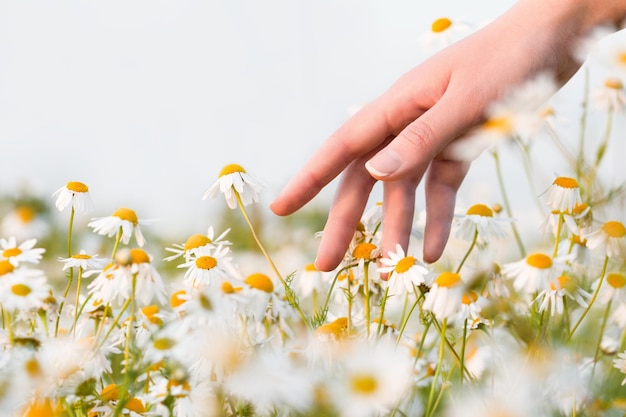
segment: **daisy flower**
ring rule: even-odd
[[[459,274],[451,272],[443,272],[436,277],[430,290],[427,294],[423,304],[423,309],[432,312],[438,320],[450,318],[457,314],[461,308],[465,286]]]
[[[72,208],[81,213],[87,213],[93,210],[93,202],[90,196],[88,186],[81,182],[71,181],[64,186],[55,191],[52,195],[53,198],[56,198],[55,205],[59,211],[63,211],[67,206],[72,205]]]
[[[388,282],[388,286],[390,294],[402,294],[406,292],[411,293],[414,291],[414,287],[425,283],[425,276],[429,273],[428,269],[419,263],[415,257],[406,255],[401,245],[396,244],[396,252],[388,251],[388,258],[381,258],[380,263],[386,266],[377,268],[379,273],[390,273]]]
[[[50,232],[50,224],[31,207],[22,205],[17,207],[3,218],[0,227],[3,235],[8,236],[14,236],[19,239],[26,239],[34,237],[41,238],[47,236]]]
[[[291,315],[292,311],[283,299],[277,293],[272,279],[267,275],[260,273],[253,273],[245,278],[246,290],[242,294],[248,302],[245,307],[248,314],[261,322],[266,315],[272,312],[274,316],[283,316]],[[268,309],[271,305],[272,310],[269,313]]]
[[[561,212],[571,212],[578,206],[582,204],[580,193],[580,189],[577,180],[573,178],[560,176],[555,179],[550,187],[542,194],[545,195],[546,205],[552,209]]]
[[[534,301],[539,305],[539,313],[548,310],[551,315],[562,314],[564,310],[564,301],[565,297],[575,301],[582,307],[587,307],[591,294],[578,287],[569,275],[562,275],[549,280],[548,287],[539,292]]]
[[[606,305],[610,302],[615,302],[619,304],[626,304],[626,276],[617,272],[606,274],[606,285],[602,286],[598,296],[598,300],[601,304]],[[598,277],[591,286],[594,291],[601,280]]]
[[[456,237],[469,241],[473,241],[476,232],[482,238],[486,240],[491,237],[498,239],[506,237],[507,233],[505,229],[513,220],[508,218],[496,218],[492,209],[485,205],[481,204],[475,204],[466,211],[465,215],[459,216],[455,224],[458,228],[456,233]]]
[[[45,305],[45,301],[51,294],[51,288],[47,280],[42,271],[29,270],[28,273],[23,273],[18,269],[0,280],[0,304],[2,308],[8,311],[32,311],[41,308]]]
[[[8,260],[12,265],[17,266],[23,262],[37,264],[42,259],[42,255],[46,250],[42,248],[34,248],[37,241],[36,239],[29,239],[24,241],[18,247],[16,237],[11,237],[7,239],[0,238],[0,259]]]
[[[419,40],[422,46],[428,52],[432,52],[437,51],[451,44],[470,31],[471,25],[463,19],[453,20],[447,17],[439,17],[431,23],[430,31],[422,35]]]
[[[128,244],[133,233],[134,233],[137,244],[141,247],[145,244],[145,240],[141,231],[140,225],[145,224],[149,224],[154,221],[139,219],[133,210],[126,208],[118,208],[111,216],[93,219],[87,225],[93,228],[95,233],[112,237],[121,231],[121,240],[124,244]]]
[[[528,255],[522,260],[505,264],[501,267],[501,272],[504,277],[513,280],[513,285],[516,291],[529,294],[549,288],[550,279],[558,275],[565,267],[565,262],[569,260],[569,256],[564,256],[552,258],[542,253],[537,252]]]
[[[199,250],[206,248],[214,248],[219,245],[225,246],[233,244],[229,241],[224,239],[230,230],[230,228],[226,229],[223,233],[216,237],[213,226],[210,226],[206,235],[200,234],[193,234],[182,244],[173,244],[171,248],[165,248],[166,251],[174,253],[174,255],[164,258],[165,261],[171,261],[183,256],[186,262],[190,261],[192,255],[197,255]]]
[[[619,112],[623,111],[626,104],[626,95],[624,91],[624,86],[621,80],[616,77],[611,77],[606,79],[601,87],[592,91],[590,99],[596,109],[603,111],[615,111]]]
[[[187,269],[184,275],[184,281],[185,285],[196,288],[212,285],[214,282],[221,285],[221,282],[229,280],[229,276],[234,269],[230,263],[231,259],[228,255],[230,248],[219,245],[214,251],[208,250],[200,251],[187,262],[179,265],[178,268],[185,268]]]
[[[214,199],[219,192],[223,193],[229,208],[234,209],[237,207],[237,199],[240,198],[243,205],[245,206],[258,201],[258,195],[261,190],[261,184],[248,174],[244,168],[236,164],[229,164],[224,167],[218,175],[218,179],[203,195],[203,199],[210,197]]]
[[[618,369],[621,373],[626,374],[626,351],[625,351],[618,354],[616,359],[613,359],[614,367],[614,368]],[[626,383],[626,378],[624,378],[621,383],[621,385],[625,385]]]
[[[553,234],[557,234],[560,218],[562,215],[563,222],[572,235],[580,235],[582,230],[586,229],[590,226],[591,208],[585,203],[577,204],[577,205],[570,211],[563,212],[558,210],[552,210],[548,215],[540,227],[540,231],[543,233],[551,232]]]
[[[320,294],[328,289],[330,274],[325,273],[317,269],[314,264],[308,264],[303,269],[297,282],[299,289],[299,293],[300,297],[305,298],[310,296],[313,294]]]
[[[349,250],[346,259],[349,264],[354,264],[352,265],[362,267],[367,262],[374,262],[380,258],[381,251],[379,247],[373,243],[367,242],[362,242],[351,245],[352,246]]]
[[[587,247],[591,249],[600,248],[606,252],[606,256],[611,257],[617,257],[624,256],[626,253],[625,241],[626,233],[626,227],[620,221],[608,221],[598,230],[585,235],[583,238],[587,240]]]
[[[59,257],[58,260],[64,264],[62,270],[65,271],[71,268],[79,268],[85,271],[90,271],[91,273],[84,274],[82,276],[87,277],[93,273],[98,272],[106,265],[109,263],[109,259],[98,258],[97,255],[88,255],[84,249],[78,254],[73,255],[69,258],[65,258]]]

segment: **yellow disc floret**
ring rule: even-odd
[[[552,267],[552,259],[548,256],[544,254],[540,253],[536,253],[529,255],[526,259],[527,264],[533,267],[540,269],[546,269]]]
[[[218,177],[222,177],[222,176],[231,174],[236,173],[245,173],[246,171],[243,167],[237,164],[230,164],[223,167],[218,176]]]
[[[217,266],[217,261],[214,257],[208,256],[201,256],[196,259],[195,263],[197,268],[207,270],[209,270]]]
[[[353,391],[357,393],[366,395],[371,394],[377,390],[378,385],[377,381],[374,377],[370,375],[363,374],[361,375],[353,375],[351,378],[351,387]]]
[[[460,275],[456,273],[450,272],[443,272],[435,279],[434,283],[441,287],[445,287],[449,288],[454,286],[458,284],[461,280]]]
[[[87,254],[76,254],[71,256],[73,257],[71,258],[76,259],[80,259],[85,260],[90,259],[93,257]]]
[[[416,261],[416,259],[415,258],[411,256],[407,256],[402,259],[396,264],[395,268],[395,272],[398,273],[403,273],[408,271],[411,267],[415,265]]]
[[[452,25],[452,21],[449,18],[445,17],[444,17],[436,19],[432,24],[431,27],[432,32],[436,33],[440,33],[446,30]]]
[[[114,212],[113,216],[132,223],[132,224],[137,225],[138,223],[138,218],[135,212],[135,211],[132,210],[128,208],[120,208]]]
[[[208,244],[212,243],[211,239],[204,235],[200,234],[194,234],[188,238],[183,247],[184,251],[187,251],[208,245]]]
[[[610,221],[605,223],[602,227],[602,229],[609,237],[614,238],[623,238],[626,234],[626,228],[621,222],[617,221]]]
[[[553,184],[558,186],[562,188],[566,188],[571,189],[579,187],[577,180],[573,178],[569,177],[558,177],[554,180]]]
[[[146,263],[150,263],[150,258],[148,254],[144,251],[138,248],[134,248],[130,250],[130,254],[131,262],[134,264]]]
[[[5,250],[4,250],[2,254],[2,256],[6,258],[15,257],[21,254],[22,254],[22,250],[18,248],[9,248]]]
[[[19,284],[14,284],[11,288],[11,292],[16,295],[19,296],[25,297],[31,293],[32,289],[28,286],[24,284],[18,283]]]
[[[604,83],[605,87],[610,88],[608,89],[622,90],[624,86],[623,85],[622,81],[620,79],[613,77],[611,77],[606,79]]]
[[[369,260],[372,256],[372,252],[376,249],[376,245],[366,242],[364,242],[357,245],[353,251],[353,257],[357,259],[365,259]]]
[[[626,284],[626,278],[624,275],[617,273],[612,273],[607,275],[607,282],[614,288],[623,288]]]
[[[468,209],[466,213],[468,215],[477,215],[485,217],[493,217],[493,212],[490,208],[483,204],[475,204]]]
[[[89,191],[88,186],[83,183],[74,181],[71,181],[66,184],[66,188],[70,191],[77,193],[85,193]]]
[[[253,288],[269,293],[271,293],[274,288],[273,283],[268,276],[261,273],[255,273],[248,276],[244,281]]]
[[[7,260],[1,260],[0,263],[0,276],[13,272],[13,271],[15,267]]]

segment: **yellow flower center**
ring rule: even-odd
[[[472,302],[476,302],[478,298],[478,294],[474,291],[469,291],[468,293],[464,293],[462,297],[462,303],[468,305],[472,303]]]
[[[87,254],[76,254],[71,257],[74,259],[81,259],[85,260],[90,259],[93,257]]]
[[[622,223],[617,221],[609,221],[602,226],[602,230],[610,237],[615,238],[623,238],[626,234],[626,229]]]
[[[626,284],[626,277],[624,277],[624,275],[617,273],[612,273],[607,276],[607,281],[612,287],[617,288],[623,288]]]
[[[318,270],[313,263],[306,265],[304,269],[308,272],[317,272]]]
[[[196,259],[195,263],[197,268],[200,269],[209,270],[213,268],[217,265],[217,260],[214,258],[210,256],[201,256]]]
[[[24,413],[22,417],[52,417],[60,415],[55,411],[51,400],[46,398],[47,399],[39,399],[34,401],[27,409]]]
[[[187,294],[185,290],[180,290],[175,292],[174,292],[170,298],[170,305],[174,308],[178,307],[183,304],[187,301],[185,298],[179,296],[184,296]]]
[[[564,275],[562,275],[557,278],[560,288],[565,289],[563,288],[567,288],[570,285],[572,281],[571,277]]]
[[[589,206],[585,203],[580,203],[582,204],[577,204],[572,210],[572,214],[577,215],[578,215],[584,212]]]
[[[184,251],[188,251],[192,249],[199,248],[212,243],[211,239],[204,235],[200,234],[194,234],[188,238],[183,247]]]
[[[114,401],[119,399],[119,389],[118,385],[113,383],[103,388],[100,395],[103,401]]]
[[[141,414],[146,412],[146,409],[142,402],[139,398],[134,397],[129,399],[128,400],[124,407],[128,410],[136,413]]]
[[[14,268],[14,266],[7,260],[1,260],[0,263],[0,276],[13,272]]]
[[[218,176],[218,177],[222,177],[222,176],[231,174],[236,173],[245,173],[246,171],[243,167],[237,164],[230,164],[223,167]]]
[[[28,375],[33,377],[41,374],[41,368],[38,361],[34,358],[31,358],[26,361],[24,365],[24,369]]]
[[[11,289],[12,293],[18,296],[20,296],[24,297],[28,295],[32,292],[31,288],[24,284],[16,284],[11,287]]]
[[[540,113],[540,117],[545,118],[555,115],[555,111],[553,107],[547,106],[549,107],[544,108]]]
[[[153,347],[158,350],[168,350],[175,346],[176,342],[175,341],[171,339],[166,337],[162,337],[162,338],[155,339],[153,342]]]
[[[366,395],[374,393],[377,389],[378,384],[376,379],[372,376],[363,374],[364,375],[353,375],[351,379],[351,387],[353,391],[357,393]]]
[[[554,180],[553,184],[554,184],[562,188],[567,188],[571,189],[579,187],[577,180],[573,178],[567,177],[558,177]]]
[[[445,17],[444,17],[436,19],[432,24],[431,27],[432,32],[436,33],[440,33],[444,31],[449,28],[452,24],[452,22],[449,18]]]
[[[484,122],[482,126],[483,129],[492,130],[505,134],[512,131],[512,123],[508,118],[504,117],[498,117],[496,118],[491,118]]]
[[[23,252],[18,248],[7,248],[9,249],[4,250],[2,254],[3,257],[8,258],[17,256],[21,254]]]
[[[83,183],[79,182],[71,181],[66,184],[67,189],[73,192],[78,193],[84,193],[88,192],[88,186]]]
[[[357,259],[371,259],[371,257],[372,251],[376,249],[376,245],[367,242],[363,242],[363,243],[358,244],[353,251],[353,257]]]
[[[148,254],[144,251],[138,248],[134,248],[130,250],[130,254],[131,262],[135,264],[146,263],[150,263],[150,258]]]
[[[493,212],[490,208],[485,205],[481,204],[475,204],[468,209],[466,213],[468,215],[477,215],[485,217],[493,217]]]
[[[348,282],[352,282],[355,280],[354,273],[352,269],[349,270],[349,271],[341,273],[338,277],[338,281],[341,281],[348,280]]]
[[[497,214],[501,212],[502,212],[503,208],[502,205],[498,204],[495,204],[492,208],[493,212]]]
[[[606,79],[604,83],[605,87],[612,89],[618,90],[622,90],[624,86],[620,79],[612,77]]]
[[[226,281],[223,281],[221,285],[221,289],[223,293],[228,294],[232,294],[240,291],[243,289],[240,287],[233,287],[233,286],[230,282]]]
[[[248,276],[244,281],[253,288],[269,293],[271,293],[274,288],[273,283],[269,277],[263,274],[259,273],[255,273]]]
[[[526,259],[527,264],[535,268],[542,269],[546,269],[552,267],[552,259],[548,256],[544,254],[540,253],[536,253],[529,255]]]
[[[34,218],[36,214],[34,210],[29,207],[24,206],[20,206],[15,209],[15,212],[20,220],[25,223],[27,223],[31,222]]]
[[[151,317],[158,313],[159,313],[160,310],[158,306],[156,305],[149,305],[142,308],[141,309],[142,313],[147,317]]]
[[[434,281],[438,286],[443,287],[450,288],[458,284],[461,280],[460,275],[456,273],[450,272],[443,272]]]
[[[402,259],[396,264],[395,268],[395,272],[398,273],[402,273],[406,272],[416,263],[416,259],[415,258],[411,256],[407,256]]]
[[[126,208],[120,208],[114,212],[113,216],[132,223],[135,225],[139,224],[138,223],[138,219],[136,214],[133,210]]]

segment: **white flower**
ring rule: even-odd
[[[626,253],[625,239],[626,235],[626,227],[620,221],[608,221],[598,230],[582,236],[582,238],[587,240],[586,244],[588,248],[593,249],[600,248],[605,252],[607,257],[623,257]]]
[[[244,168],[236,164],[229,164],[223,168],[218,177],[218,179],[203,195],[203,200],[208,197],[215,198],[219,192],[223,193],[229,208],[234,209],[237,207],[237,195],[241,200],[242,204],[245,206],[258,201],[258,195],[261,190],[261,185],[246,172]]]
[[[65,258],[59,257],[59,261],[64,264],[62,270],[65,271],[71,268],[79,268],[84,271],[88,271],[92,273],[82,274],[85,278],[95,272],[99,272],[103,267],[109,263],[109,259],[98,258],[97,255],[88,255],[84,249],[78,254],[73,255],[69,258]]]
[[[458,216],[454,224],[458,228],[455,236],[468,241],[472,241],[476,232],[481,239],[487,240],[492,237],[496,239],[500,239],[507,236],[507,231],[504,229],[514,220],[509,218],[502,218],[494,217],[493,210],[482,204],[475,204],[468,209],[464,215]]]
[[[13,236],[21,240],[35,237],[40,238],[47,236],[50,232],[50,226],[48,222],[32,208],[28,206],[23,205],[17,207],[3,218],[0,227],[3,236]]]
[[[575,301],[581,306],[586,307],[591,296],[592,295],[580,288],[573,282],[572,278],[566,275],[559,275],[558,277],[550,279],[547,287],[540,291],[534,301],[539,305],[539,312],[549,311],[551,315],[562,314],[564,310],[564,298],[566,297]]]
[[[556,178],[551,186],[544,192],[546,205],[553,210],[557,210],[561,212],[571,212],[578,206],[582,205],[579,186],[577,181],[573,178],[560,176]]]
[[[137,244],[141,247],[146,243],[139,225],[152,223],[152,220],[147,220],[139,219],[133,210],[126,208],[119,208],[111,216],[92,219],[88,226],[93,228],[96,233],[110,237],[114,236],[121,231],[121,240],[124,244],[128,244],[133,233],[134,233]]]
[[[554,259],[542,253],[536,252],[519,261],[504,264],[501,269],[501,273],[507,278],[513,280],[513,285],[516,290],[529,294],[549,288],[550,279],[556,277],[565,267],[565,261],[570,260],[569,256],[556,257]]]
[[[87,213],[93,210],[93,202],[90,196],[88,186],[80,182],[72,181],[55,191],[51,197],[56,198],[55,205],[59,211],[63,211],[67,206],[71,205],[77,211],[83,213]]]
[[[37,241],[36,239],[29,239],[25,241],[18,246],[17,241],[15,237],[10,237],[8,240],[3,238],[0,239],[0,259],[5,259],[15,266],[17,266],[22,262],[37,264],[42,259],[42,255],[46,250],[42,248],[33,248]]]
[[[315,293],[319,295],[328,290],[331,274],[323,272],[317,269],[314,264],[308,264],[303,269],[299,277],[297,282],[299,290],[299,295],[303,298],[308,297]]]
[[[460,312],[461,306],[465,290],[465,286],[459,274],[451,272],[443,272],[436,277],[430,290],[427,294],[423,304],[423,309],[432,312],[439,321],[447,318],[451,318]]]
[[[0,304],[2,308],[8,311],[32,311],[43,307],[47,298],[51,296],[51,288],[43,272],[39,270],[27,270],[17,269],[3,276],[0,280]]]
[[[619,112],[623,111],[626,104],[626,95],[624,91],[624,86],[621,80],[615,77],[610,77],[605,80],[602,87],[597,88],[592,91],[590,99],[595,108],[603,112],[610,111],[614,111]]]
[[[430,30],[418,39],[424,49],[428,52],[434,52],[452,44],[466,34],[472,29],[471,25],[463,19],[453,20],[447,17],[440,17],[432,22]]]
[[[229,280],[234,268],[230,263],[231,259],[228,255],[230,248],[219,245],[213,252],[209,248],[198,251],[195,256],[192,256],[188,262],[178,265],[178,268],[187,268],[184,277],[184,283],[189,286],[197,288],[214,284],[221,285],[221,282]]]
[[[427,268],[418,263],[417,259],[412,256],[405,256],[405,253],[401,245],[397,244],[395,253],[391,251],[388,252],[388,258],[381,258],[380,263],[386,266],[377,268],[379,273],[390,273],[388,282],[389,294],[397,294],[412,293],[415,286],[425,283],[425,275],[429,272]]]
[[[206,235],[198,234],[193,234],[182,244],[173,244],[171,248],[165,248],[166,251],[174,253],[174,255],[164,258],[165,261],[171,261],[183,256],[186,262],[190,261],[192,255],[197,255],[199,250],[205,248],[215,248],[219,245],[224,246],[231,245],[230,241],[224,239],[230,230],[230,228],[225,230],[224,232],[217,237],[216,238],[213,226],[210,226]]]

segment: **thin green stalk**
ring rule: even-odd
[[[117,316],[115,317],[113,322],[108,330],[105,334],[102,340],[99,344],[96,350],[99,350],[104,344],[106,340],[113,330],[117,325],[123,314],[130,304],[130,298],[124,302],[124,303],[120,309],[120,310]],[[100,328],[102,329],[104,325],[104,320],[101,322],[103,323],[101,327]]]
[[[425,417],[429,417],[433,415],[434,409],[435,394],[439,378],[442,372],[446,340],[445,333],[447,325],[447,319],[444,319],[440,330],[441,341],[439,346],[438,361],[437,365],[429,393],[425,413]]]
[[[502,172],[500,160],[497,150],[492,152],[494,159],[496,167],[497,178],[499,186],[503,200],[505,210],[510,218],[513,218],[513,216],[510,202],[508,198],[508,194],[505,187]],[[511,227],[519,249],[522,258],[526,258],[526,251],[523,244],[515,223],[516,222],[511,222]]]
[[[74,333],[75,331],[78,318],[79,306],[79,300],[81,288],[82,274],[83,272],[82,267],[79,267],[78,270],[77,280],[77,284],[75,300],[75,305],[74,318],[72,326]]]
[[[465,318],[463,324],[463,329],[462,342],[460,356],[460,387],[462,387],[464,379],[465,359],[465,353],[467,341],[467,330],[468,320],[469,319]]]
[[[132,333],[135,318],[136,302],[135,296],[136,288],[137,272],[132,275],[131,287],[131,291],[130,300],[131,300],[129,318],[127,326],[126,342],[124,355],[125,359],[125,367],[126,371],[125,374],[129,376],[130,366],[130,346],[131,346],[133,331]]]
[[[10,345],[13,346],[14,342],[14,336],[11,319],[11,314],[8,310],[4,309],[3,308],[3,313],[4,325],[8,335]]]
[[[459,274],[462,267],[472,251],[475,246],[477,242],[478,234],[478,229],[476,228],[470,245],[466,253],[458,266],[455,273]]]
[[[587,306],[579,318],[570,332],[569,336],[570,340],[574,333],[590,310],[597,297],[601,287],[604,279],[609,258],[607,255],[605,258],[602,269],[598,284]]]
[[[557,229],[555,235],[555,241],[552,258],[556,258],[558,253],[558,245],[560,241],[560,236],[561,234],[564,217],[562,212],[559,212],[559,215],[557,223]]]
[[[304,323],[308,326],[310,326],[310,322],[309,322],[301,309],[293,291],[282,276],[269,254],[261,242],[249,217],[239,194],[237,191],[233,190],[237,200],[238,205],[257,245],[263,254],[275,274],[285,289],[285,294],[289,303],[298,313]]]
[[[122,237],[123,231],[121,225],[117,233],[116,238],[114,245],[113,252],[112,250],[111,260],[114,260]]]
[[[385,308],[389,290],[389,286],[387,285],[382,299],[381,302],[380,312],[379,316],[379,320],[377,330],[377,336],[380,336],[380,334],[384,317]]]
[[[601,325],[597,344],[594,356],[592,371],[592,378],[595,372],[596,365],[599,359],[599,355],[601,347],[601,344],[609,314],[611,309],[612,299],[610,299],[605,310],[602,321]]]
[[[416,300],[411,307],[405,319],[402,321],[396,343],[399,343],[406,327],[411,316],[414,310],[419,304],[420,300],[422,296],[417,294],[417,291],[415,291],[416,295]]]

